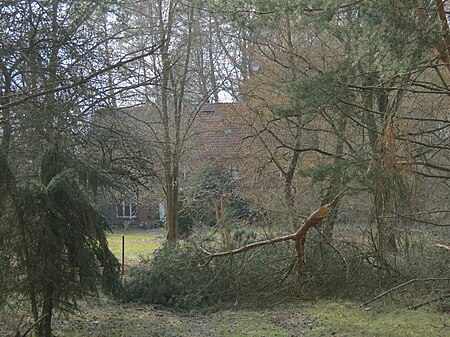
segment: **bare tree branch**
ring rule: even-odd
[[[48,88],[41,88],[30,90],[29,94],[25,93],[18,93],[10,96],[13,98],[15,96],[22,96],[24,97],[15,100],[13,99],[6,103],[0,105],[0,111],[6,109],[25,103],[31,99],[58,92],[74,88],[89,82],[97,77],[114,69],[122,67],[128,64],[146,57],[152,55],[161,48],[165,41],[160,41],[160,42],[152,46],[148,52],[141,54],[137,56],[128,58],[124,58],[117,62],[113,64],[98,70],[83,78],[75,80],[68,84],[64,85],[56,86],[52,86],[52,85]]]
[[[417,279],[412,279],[399,285],[389,289],[386,291],[380,294],[374,298],[361,304],[360,307],[363,307],[395,291],[411,284],[421,281],[421,282],[438,281],[450,281],[450,278],[415,278]]]

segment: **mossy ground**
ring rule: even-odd
[[[216,307],[193,311],[175,311],[171,309],[152,305],[128,304],[121,304],[102,298],[81,301],[78,312],[68,315],[55,312],[53,323],[54,337],[187,337],[201,337],[205,336],[220,337],[319,337],[339,336],[354,337],[382,337],[386,336],[397,337],[411,336],[424,337],[446,337],[450,335],[450,314],[438,312],[431,309],[410,310],[391,306],[380,305],[369,308],[360,308],[358,303],[326,300],[308,301],[297,300],[286,303],[253,307],[249,305],[237,306],[218,304]],[[0,312],[0,336],[10,336],[23,312]],[[21,331],[31,324],[31,317],[25,317]]]
[[[96,336],[177,337],[191,336],[236,337],[250,336],[257,337],[284,337],[303,336],[307,337],[324,336],[403,336],[413,336],[442,337],[449,336],[450,328],[450,315],[433,311],[400,309],[395,307],[359,308],[358,303],[329,301],[304,302],[299,301],[271,307],[247,308],[232,307],[208,312],[178,312],[153,306],[131,305],[120,305],[109,302],[100,302],[93,306],[84,304],[79,314],[65,318],[61,317],[55,321],[55,336],[66,337]]]
[[[350,337],[365,336],[386,336],[395,337],[416,336],[439,337],[450,336],[450,314],[440,313],[432,310],[428,311],[424,309],[417,310],[399,309],[401,308],[381,306],[369,308],[361,308],[354,303],[346,302],[331,302],[321,301],[309,307],[308,312],[321,323],[313,328],[308,336],[346,336]]]
[[[314,325],[313,321],[306,316],[304,312],[293,307],[285,308],[244,309],[240,308],[216,310],[212,312],[194,313],[173,311],[152,306],[130,305],[120,305],[109,303],[103,303],[97,306],[84,307],[78,314],[68,317],[62,317],[55,320],[55,332],[57,336],[64,337],[99,336],[104,337],[108,336],[165,337],[183,337],[187,336],[198,337],[209,336],[216,337],[241,337],[245,336],[262,337],[279,337],[306,336],[306,332],[311,330]]]

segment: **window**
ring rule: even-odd
[[[122,201],[121,203],[117,204],[116,208],[117,218],[128,219],[136,218],[137,216],[137,205],[135,204],[127,203]]]
[[[240,174],[239,170],[237,166],[230,166],[229,170],[229,174],[231,179],[238,179],[240,175]]]
[[[181,172],[182,180],[186,180],[187,179],[189,170],[188,170],[187,166],[183,166]]]

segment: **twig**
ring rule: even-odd
[[[18,324],[17,325],[16,329],[14,331],[16,332],[14,336],[17,337],[21,337],[20,332],[20,327],[22,324],[23,320],[25,316],[26,315],[22,315],[20,319]]]
[[[45,314],[42,316],[36,321],[26,330],[24,334],[21,335],[21,337],[26,337],[27,334],[36,326],[45,318],[49,315],[47,314]]]
[[[440,296],[436,298],[429,300],[413,306],[411,308],[415,310],[423,306],[439,301],[446,298],[450,298],[450,294],[447,294]]]
[[[349,268],[347,260],[343,253],[338,250],[325,236],[320,230],[316,228],[317,231],[321,237],[325,242],[328,245],[341,257],[345,265],[346,271],[346,280],[350,279],[349,278]]]
[[[207,285],[202,288],[202,289],[198,291],[195,297],[196,297],[196,300],[194,300],[194,304],[195,303],[199,302],[202,298],[200,295],[219,277],[220,272],[224,267],[227,261],[230,257],[232,255],[228,255],[223,263],[219,268],[213,277],[207,284]],[[211,256],[208,262],[211,261],[212,257]]]
[[[406,282],[392,288],[380,294],[374,298],[361,304],[360,307],[363,307],[385,296],[386,295],[391,293],[410,284],[420,281],[424,282],[433,281],[450,281],[450,278],[415,278],[417,279],[412,279]]]

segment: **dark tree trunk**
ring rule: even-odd
[[[41,327],[40,331],[41,335],[40,337],[52,337],[52,328],[51,328],[53,309],[54,305],[53,304],[53,299],[54,291],[53,286],[47,283],[45,286],[43,303],[42,312],[42,316],[45,316],[41,323]]]
[[[166,195],[167,203],[167,227],[168,231],[167,240],[174,241],[178,239],[178,233],[179,205],[178,184],[172,181],[168,187]]]

